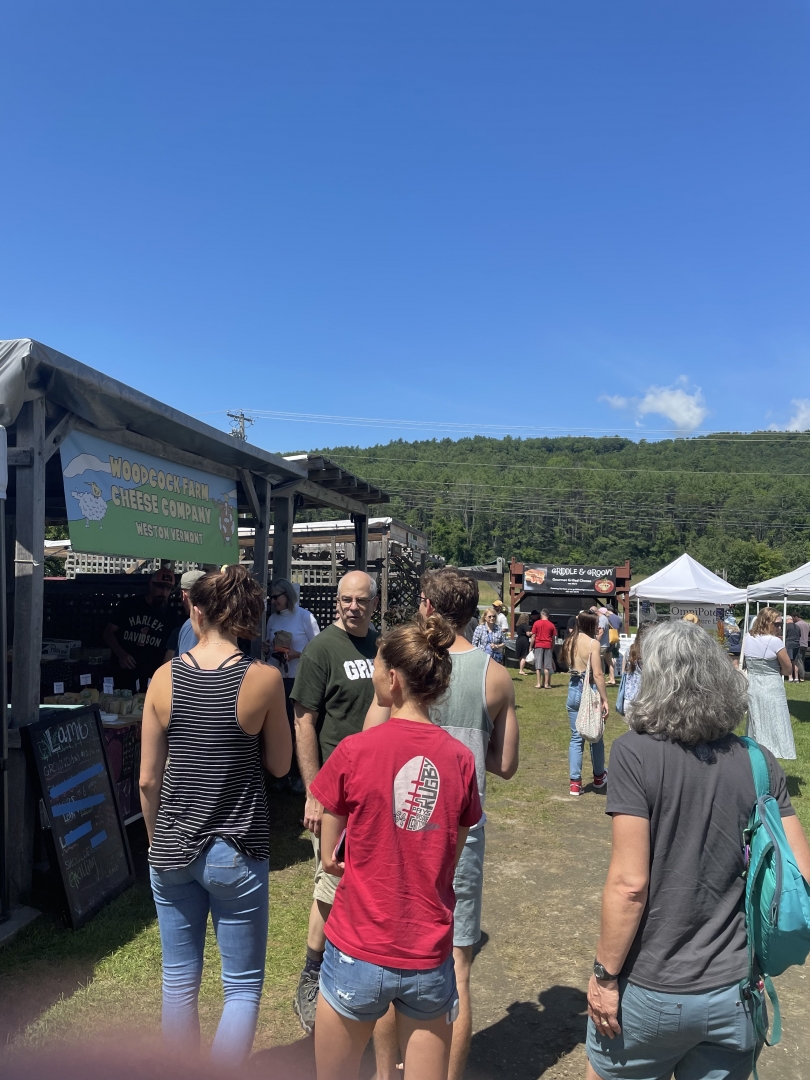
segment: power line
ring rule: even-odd
[[[393,428],[416,431],[451,432],[455,434],[481,435],[493,438],[517,434],[520,438],[543,437],[545,432],[554,432],[556,438],[574,433],[579,435],[596,434],[604,438],[619,437],[618,432],[635,435],[634,442],[648,435],[667,435],[678,441],[725,442],[750,442],[753,435],[756,442],[769,442],[787,438],[810,437],[810,432],[746,432],[717,434],[703,431],[686,432],[676,427],[663,428],[565,427],[522,425],[502,425],[394,418],[359,417],[335,414],[319,414],[270,410],[251,410],[256,418],[291,422],[365,428]],[[202,415],[214,415],[225,410],[216,410]]]

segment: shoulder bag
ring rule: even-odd
[[[603,738],[605,724],[601,707],[601,700],[597,689],[590,684],[591,666],[591,660],[589,655],[583,679],[583,686],[581,700],[577,714],[576,727],[577,732],[587,741],[596,743]]]

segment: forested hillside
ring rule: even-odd
[[[388,490],[394,498],[389,512],[430,533],[432,550],[459,564],[484,563],[500,556],[536,561],[620,563],[629,557],[635,574],[651,573],[685,550],[716,572],[726,571],[730,581],[740,586],[780,573],[810,559],[810,514],[806,481],[810,470],[810,435],[765,432],[747,435],[717,434],[701,438],[636,443],[622,438],[491,439],[482,437],[412,442],[397,441],[367,449],[342,446],[322,451],[345,467]]]

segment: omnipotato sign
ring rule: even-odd
[[[70,538],[74,551],[224,564],[239,562],[236,520],[236,493],[233,480],[124,448],[87,434],[74,432],[65,439],[60,450]]]

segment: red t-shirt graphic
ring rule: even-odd
[[[343,739],[311,784],[312,794],[333,814],[348,817],[345,868],[326,927],[326,936],[338,949],[358,959],[389,967],[421,971],[439,966],[452,951],[454,861],[459,827],[473,827],[482,816],[476,780],[475,761],[471,751],[441,728],[394,717],[378,727]]]

